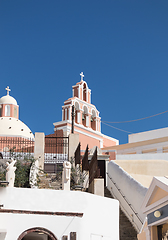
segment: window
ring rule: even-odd
[[[10,105],[6,105],[5,108],[5,116],[10,116]]]

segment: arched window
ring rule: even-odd
[[[17,108],[18,107],[14,106],[14,117],[17,118]]]
[[[5,116],[10,116],[10,105],[6,105],[5,108]]]

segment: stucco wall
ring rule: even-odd
[[[164,160],[116,160],[115,162],[127,172],[129,173],[145,175],[156,176],[164,176],[168,174],[168,161]]]
[[[116,154],[116,160],[155,160],[153,159],[158,160],[158,159],[161,160],[168,160],[168,153],[156,153],[152,154],[146,153],[148,154]]]
[[[77,232],[77,239],[84,240],[88,239],[99,239],[102,235],[101,239],[112,240],[119,240],[119,205],[118,201],[111,199],[102,197],[87,193],[74,191],[63,191],[39,189],[6,188],[0,188],[0,204],[4,205],[3,209],[27,210],[34,211],[63,212],[83,213],[83,217],[65,216],[42,215],[32,214],[0,213],[0,223],[1,229],[5,229],[7,233],[5,240],[17,239],[21,233],[28,229],[35,227],[42,227],[52,232],[59,240],[64,235],[69,235],[70,232]],[[97,238],[93,237],[97,235]]]
[[[168,135],[168,128],[160,128],[162,129],[158,129],[144,132],[136,133],[137,134],[132,134],[128,135],[128,139],[129,143],[137,142],[142,141],[158,138],[167,137]]]
[[[103,147],[107,147],[117,145],[119,145],[119,141],[115,139],[115,141],[114,141],[111,139],[105,136],[103,138]]]

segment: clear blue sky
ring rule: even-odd
[[[80,71],[84,72],[85,80],[92,91],[92,102],[97,108],[103,121],[122,121],[144,117],[168,110],[168,8],[168,0],[162,0],[70,0],[0,0],[0,96],[6,95],[5,87],[9,85],[12,91],[10,93],[17,100],[20,107],[20,119],[28,125],[33,132],[41,131],[48,134],[53,132],[53,122],[61,121],[62,106],[65,100],[72,96],[72,88],[80,79]],[[168,113],[156,117],[134,123],[112,124],[114,126],[134,133],[168,126]],[[120,140],[120,143],[126,143],[128,134],[102,124],[102,132]]]

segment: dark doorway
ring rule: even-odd
[[[104,187],[106,183],[106,179],[105,166],[105,160],[98,160],[98,166],[100,170],[100,177],[104,178]]]

